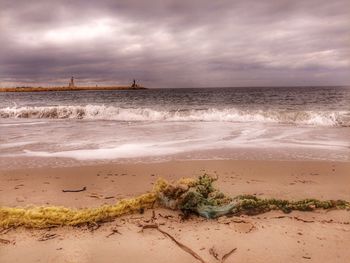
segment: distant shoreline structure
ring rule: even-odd
[[[59,86],[53,87],[34,87],[30,86],[12,87],[3,87],[5,88],[0,87],[0,92],[35,92],[56,91],[90,91],[99,90],[97,91],[106,90],[141,90],[148,89],[144,87],[137,84],[135,80],[133,80],[133,83],[129,86],[97,86],[99,85],[93,86],[76,86],[74,82],[74,78],[73,76],[70,80],[69,85],[67,86],[57,87]]]

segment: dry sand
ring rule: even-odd
[[[179,212],[163,209],[148,210],[143,214],[128,215],[97,227],[70,228],[66,227],[47,230],[9,229],[0,234],[0,262],[200,262],[167,235],[153,228],[141,230],[143,225],[158,224],[159,228],[196,253],[205,262],[221,262],[224,255],[232,251],[223,262],[349,262],[350,254],[350,211],[340,211],[293,212],[289,214],[278,212],[271,212],[256,216],[225,217],[215,220],[207,220],[194,216],[184,221]],[[151,189],[158,176],[172,181],[182,177],[194,177],[204,173],[217,174],[219,179],[216,185],[224,192],[233,196],[240,194],[255,194],[260,197],[270,197],[292,199],[312,198],[325,199],[350,199],[350,163],[330,162],[262,161],[176,161],[163,163],[117,164],[64,168],[47,168],[4,170],[0,171],[0,205],[11,206],[44,205],[61,205],[81,208],[113,203],[123,198],[139,195]],[[79,189],[85,186],[88,190],[77,193],[63,193],[62,189]],[[46,237],[52,238],[45,241],[38,241]],[[7,245],[5,240],[11,241]]]

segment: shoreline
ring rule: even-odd
[[[21,167],[24,169],[34,169],[74,167],[110,166],[127,165],[155,165],[163,163],[184,163],[191,162],[195,163],[216,162],[233,162],[238,163],[243,162],[265,162],[269,163],[274,162],[295,162],[296,164],[309,163],[338,163],[346,164],[350,162],[350,156],[345,153],[340,152],[335,155],[330,150],[320,149],[313,151],[313,149],[291,148],[272,148],[252,147],[229,149],[224,148],[201,150],[196,150],[171,154],[142,156],[119,158],[114,159],[99,157],[97,154],[100,149],[85,149],[88,151],[96,151],[95,159],[91,158],[73,158],[76,156],[70,156],[62,150],[57,152],[57,155],[39,151],[37,155],[35,153],[31,155],[27,153],[17,153],[21,150],[21,145],[12,147],[3,147],[4,154],[0,154],[0,170],[12,170]],[[11,153],[14,148],[17,152]],[[79,152],[83,154],[84,150]]]
[[[142,230],[142,226],[157,224],[160,230],[165,232],[200,256],[206,263],[219,262],[224,255],[233,250],[225,262],[347,262],[350,252],[347,248],[350,244],[350,230],[349,211],[341,210],[316,210],[312,212],[293,211],[290,215],[279,211],[275,211],[253,216],[240,215],[209,220],[193,215],[184,221],[180,212],[161,208],[155,208],[139,213],[123,216],[110,222],[94,226],[70,227],[61,227],[49,229],[29,229],[19,228],[0,231],[0,238],[10,243],[0,243],[0,261],[5,262],[36,262],[40,260],[46,262],[115,262],[116,258],[120,262],[201,262],[179,247],[170,237],[153,228]],[[221,160],[191,161],[187,160],[156,163],[133,163],[123,164],[113,163],[84,166],[49,168],[51,167],[6,169],[0,170],[0,193],[1,205],[14,207],[39,206],[61,206],[77,208],[96,207],[106,204],[113,204],[122,199],[134,197],[151,190],[158,176],[172,182],[184,177],[196,177],[205,173],[219,177],[215,186],[228,195],[253,194],[260,198],[279,198],[293,200],[306,198],[329,199],[349,199],[348,185],[350,185],[350,163],[319,161],[267,161],[245,160]],[[64,193],[63,189],[79,189],[86,186],[86,191],[74,193]]]

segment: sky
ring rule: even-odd
[[[138,80],[140,84],[152,88],[197,87],[280,86],[350,85],[350,0],[262,0],[258,1],[242,0],[129,0],[125,1],[111,0],[60,0],[0,0],[0,86],[33,85],[67,85],[70,77],[74,75],[77,85],[122,85],[131,83],[132,79]]]

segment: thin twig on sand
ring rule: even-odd
[[[312,223],[316,221],[312,220],[308,220],[295,216],[293,218],[298,221],[301,221],[305,223]]]
[[[213,247],[212,246],[209,250],[210,255],[211,255],[217,260],[219,260],[219,256],[215,248]]]
[[[152,214],[151,221],[154,221],[156,219],[156,215],[154,210],[152,210]]]
[[[149,224],[151,225],[146,225],[142,226],[142,231],[145,229],[151,229],[149,228],[155,229],[164,235],[168,237],[177,245],[183,250],[191,255],[198,260],[203,263],[206,263],[199,255],[190,248],[177,240],[171,235],[165,231],[159,228],[160,227],[156,224]]]
[[[115,234],[117,234],[122,235],[117,228],[114,228],[110,230],[113,231],[105,237],[107,237],[107,238]]]
[[[86,191],[87,188],[85,186],[81,189],[75,190],[67,190],[63,189],[62,192],[79,192]]]
[[[309,220],[305,219],[295,216],[287,216],[281,215],[283,216],[279,216],[271,217],[271,219],[281,219],[283,218],[294,219],[298,221],[300,221],[306,223],[312,223],[316,221],[314,220]]]
[[[58,235],[54,233],[45,233],[43,236],[38,239],[38,241],[46,241],[52,239],[53,239],[59,236],[60,235]]]
[[[221,260],[221,263],[224,263],[225,260],[237,250],[237,248],[233,248],[233,249],[224,255],[223,256]]]

